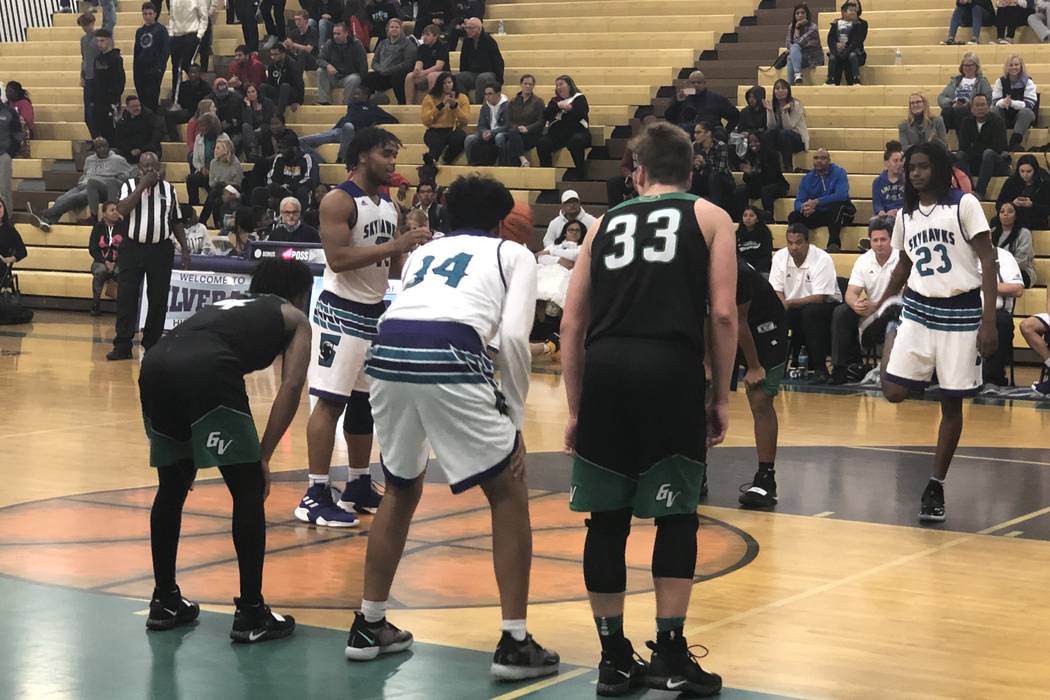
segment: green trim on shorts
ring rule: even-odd
[[[192,460],[197,468],[201,468],[257,462],[261,459],[261,447],[253,418],[249,414],[224,406],[214,408],[191,425],[191,440],[180,441],[153,430],[148,418],[144,418],[147,435],[150,441],[150,464],[155,467],[166,467],[181,461]]]
[[[761,386],[762,390],[770,397],[776,397],[783,379],[786,367],[786,363],[781,363],[773,368],[766,368],[766,377]]]
[[[145,431],[150,444],[150,465],[156,467],[165,467],[179,462],[193,459],[193,451],[189,441],[180,441],[154,430],[148,417],[144,416]]]
[[[636,517],[649,518],[695,512],[699,504],[701,487],[706,469],[706,464],[678,455],[672,455],[654,464],[636,480],[605,468],[577,455],[574,460],[570,485],[570,509],[579,512],[597,512],[630,508]]]

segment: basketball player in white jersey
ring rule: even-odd
[[[385,620],[385,611],[391,585],[404,548],[410,522],[421,496],[431,448],[454,495],[480,485],[491,508],[494,569],[500,594],[503,622],[490,672],[500,680],[517,680],[557,673],[560,657],[538,645],[527,632],[526,618],[532,542],[524,459],[525,447],[521,436],[531,360],[529,342],[536,295],[536,262],[526,247],[497,237],[498,224],[513,208],[513,199],[502,183],[473,175],[457,179],[446,192],[449,232],[412,252],[403,268],[403,290],[381,319],[366,371],[371,380],[371,396],[387,488],[369,535],[361,612],[356,613],[345,652],[348,659],[367,662],[381,654],[407,650],[413,637]],[[495,366],[500,370],[501,384],[494,379]],[[488,348],[498,348],[493,363]]]
[[[904,205],[895,222],[891,244],[902,253],[881,302],[899,294],[906,282],[900,324],[887,360],[883,363],[882,387],[885,397],[894,404],[905,400],[912,389],[924,388],[936,370],[941,393],[941,416],[933,472],[923,494],[919,516],[921,521],[945,521],[944,482],[963,427],[962,398],[975,395],[982,384],[981,357],[993,355],[997,345],[995,306],[997,291],[996,256],[990,238],[988,223],[977,197],[951,188],[952,167],[950,154],[936,142],[917,145],[908,151],[904,165],[906,176]]]
[[[400,265],[401,256],[429,238],[427,229],[412,229],[397,237],[399,213],[387,194],[380,194],[380,188],[390,182],[401,143],[395,135],[376,127],[359,131],[347,152],[348,179],[326,195],[320,204],[320,234],[326,257],[322,292],[313,311],[313,349],[309,374],[309,392],[318,399],[308,423],[309,488],[293,514],[301,521],[331,527],[353,527],[359,523],[353,511],[374,513],[382,497],[372,485],[369,470],[373,427],[367,380],[362,371],[384,304],[391,264]],[[338,503],[334,502],[329,485],[329,474],[338,419],[345,412],[343,427],[349,458],[349,479]]]

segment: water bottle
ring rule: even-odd
[[[804,345],[800,350],[798,361],[798,368],[800,371],[800,377],[803,378],[807,376],[808,372],[808,350]]]
[[[504,22],[501,18],[498,22],[498,26],[497,33],[502,36],[506,34]]]
[[[902,65],[902,58],[903,54],[902,49],[898,47],[895,51],[895,65],[898,66]]]

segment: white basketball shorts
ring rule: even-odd
[[[378,319],[385,309],[384,303],[364,304],[344,299],[328,291],[323,291],[319,296],[311,320],[313,332],[312,343],[313,347],[308,377],[310,394],[327,400],[346,403],[353,391],[368,393],[369,389],[367,377],[363,373],[369,349],[376,335]]]

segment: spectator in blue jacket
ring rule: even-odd
[[[480,110],[476,131],[465,139],[465,148],[468,164],[476,166],[488,166],[495,165],[500,156],[506,152],[508,147],[507,133],[509,129],[507,119],[508,99],[502,92],[502,85],[486,85],[483,92],[484,102]],[[507,162],[505,156],[502,161]]]
[[[314,135],[302,137],[299,142],[301,147],[318,162],[324,162],[314,149],[323,144],[340,143],[338,161],[343,162],[346,149],[353,139],[356,132],[365,128],[382,124],[398,123],[398,119],[376,105],[370,103],[368,90],[362,86],[357,86],[351,92],[346,114],[332,128]]]
[[[836,253],[841,251],[841,227],[852,222],[856,210],[849,197],[848,175],[844,169],[832,163],[828,151],[822,148],[816,151],[813,156],[813,169],[804,176],[800,183],[794,205],[794,209],[788,217],[788,223],[803,223],[811,230],[825,225],[829,230],[829,241],[826,252]]]
[[[903,160],[903,149],[901,143],[897,141],[888,141],[884,153],[884,170],[872,183],[872,202],[873,220],[881,218],[893,221],[897,212],[903,205],[904,193]]]

